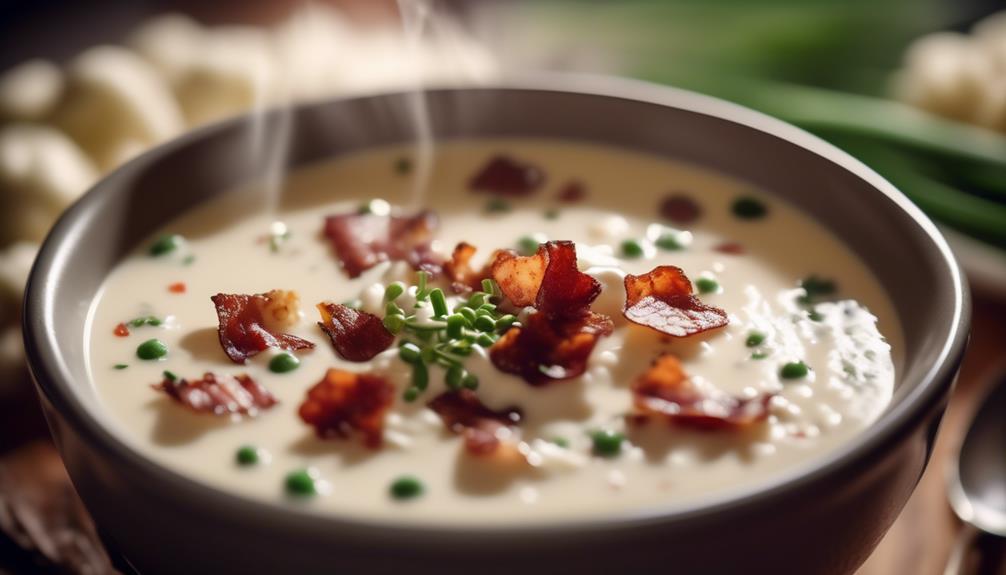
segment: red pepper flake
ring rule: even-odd
[[[743,255],[746,251],[743,245],[737,242],[724,242],[715,246],[713,249],[718,252],[731,255]]]
[[[393,343],[395,336],[385,328],[381,319],[375,315],[340,304],[323,302],[317,305],[322,318],[318,324],[329,337],[340,356],[347,360],[357,362],[367,361],[386,349]]]
[[[168,289],[171,293],[181,294],[186,292],[187,288],[186,284],[183,282],[178,282],[169,284]]]
[[[588,359],[599,338],[610,334],[614,328],[609,317],[589,311],[590,305],[600,292],[602,286],[593,278],[577,269],[575,246],[571,241],[542,243],[535,255],[524,257],[504,252],[493,262],[492,272],[504,295],[518,306],[533,304],[537,310],[519,327],[510,328],[489,350],[491,362],[501,371],[518,375],[531,385],[539,386],[553,381],[573,378],[585,372]]]
[[[527,196],[538,190],[544,182],[545,178],[544,172],[536,165],[519,161],[504,155],[499,155],[492,158],[469,182],[469,188],[474,191],[488,193],[501,196]]]
[[[151,386],[156,390],[165,392],[171,399],[197,413],[220,415],[234,414],[255,415],[260,410],[268,409],[277,403],[275,397],[265,388],[246,375],[230,376],[217,376],[212,373],[205,373],[200,380],[175,379],[171,377],[165,377],[161,383]]]
[[[487,456],[497,454],[503,446],[499,431],[504,428],[516,426],[522,418],[519,409],[513,408],[500,412],[493,411],[481,403],[476,394],[469,390],[443,392],[428,403],[429,408],[440,416],[446,428],[453,433],[463,435],[466,453],[477,456]]]
[[[563,186],[559,191],[556,198],[563,203],[578,203],[584,200],[587,194],[586,188],[582,182],[576,181],[570,181]]]
[[[330,241],[344,271],[352,278],[358,277],[362,272],[384,261],[405,261],[415,269],[423,269],[435,275],[439,273],[442,265],[442,257],[431,249],[431,243],[439,224],[436,214],[431,211],[424,211],[412,216],[392,216],[356,212],[326,217],[323,233]]]
[[[361,435],[367,448],[376,449],[382,445],[384,416],[394,400],[394,386],[385,379],[370,373],[354,373],[337,369],[329,369],[322,380],[311,388],[298,411],[300,418],[314,429],[319,438],[348,438],[357,433]]]
[[[624,280],[627,299],[622,313],[629,321],[651,328],[661,333],[676,337],[685,337],[727,325],[728,321],[727,314],[721,309],[703,304],[692,293],[692,283],[680,268],[672,266],[659,266],[650,272],[639,276],[627,275]]]
[[[686,224],[694,222],[701,216],[702,210],[698,203],[688,196],[681,194],[673,194],[666,197],[661,201],[659,209],[661,216],[673,222],[681,224]]]
[[[211,299],[216,307],[219,322],[218,335],[222,348],[231,360],[236,363],[244,363],[246,359],[270,347],[291,350],[309,349],[314,347],[314,343],[295,336],[277,331],[292,325],[297,320],[299,303],[295,291],[273,290],[267,293],[251,295],[231,294],[215,294]]]
[[[126,337],[130,335],[130,331],[125,323],[118,323],[114,329],[114,335],[118,337]]]
[[[752,399],[740,399],[725,393],[705,393],[696,387],[686,374],[678,358],[671,354],[664,354],[657,358],[648,370],[639,376],[632,387],[636,412],[628,416],[630,422],[640,424],[657,417],[677,426],[709,431],[716,430],[742,430],[765,420],[768,415],[768,406],[772,396],[768,393]]]

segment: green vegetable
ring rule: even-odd
[[[184,239],[182,236],[175,234],[161,236],[153,243],[148,250],[150,255],[154,257],[161,256],[173,252],[184,243]]]
[[[388,285],[385,289],[384,297],[383,298],[385,302],[391,302],[395,300],[403,294],[405,290],[404,285],[400,282],[395,282]]]
[[[500,198],[492,198],[485,204],[485,211],[492,213],[502,213],[511,211],[511,206],[504,200]]]
[[[554,220],[558,219],[560,215],[560,211],[555,208],[550,208],[544,212],[544,217],[549,220]]]
[[[696,280],[695,284],[700,293],[703,294],[717,293],[721,291],[720,284],[714,279],[703,277],[701,277]]]
[[[678,239],[679,234],[670,232],[665,232],[659,236],[659,238],[655,241],[655,245],[662,250],[671,251],[676,251],[684,249],[685,246]]]
[[[268,366],[270,370],[275,373],[288,373],[298,368],[300,364],[300,359],[293,354],[284,352],[276,355],[270,360]]]
[[[135,328],[140,327],[146,325],[155,327],[160,326],[163,322],[159,318],[152,316],[141,316],[143,317],[134,318],[128,322],[129,326]]]
[[[401,157],[395,161],[394,168],[395,172],[400,175],[404,175],[410,173],[412,170],[412,163],[410,159],[406,157]]]
[[[763,332],[757,331],[751,331],[748,335],[745,343],[747,347],[756,347],[762,344],[765,340],[767,336]]]
[[[609,430],[602,430],[591,433],[591,437],[593,444],[593,453],[603,457],[614,457],[620,453],[625,438],[623,434]]]
[[[759,219],[765,216],[768,211],[767,207],[759,200],[751,197],[742,197],[735,200],[731,209],[734,215],[740,219],[749,220]]]
[[[129,368],[128,364],[121,363],[113,365],[115,366],[112,367],[117,370],[123,370]]]
[[[569,440],[563,437],[558,436],[551,438],[551,442],[556,445],[563,448],[569,448],[570,444]]]
[[[410,475],[397,478],[392,483],[389,490],[392,497],[399,500],[411,499],[422,495],[425,489],[423,483],[417,478]]]
[[[443,291],[439,288],[435,288],[429,293],[429,298],[434,311],[434,317],[438,318],[442,318],[448,315],[449,311],[446,301],[446,297]]]
[[[287,493],[296,497],[307,497],[317,494],[316,478],[317,474],[313,469],[304,469],[291,472],[285,477],[285,486]]]
[[[780,370],[779,374],[782,379],[800,379],[806,377],[810,371],[808,367],[802,360],[797,362],[791,362],[784,364]]]
[[[242,466],[251,466],[259,463],[260,459],[259,450],[252,446],[246,445],[239,448],[236,453],[235,458],[237,463]]]
[[[168,348],[164,343],[156,339],[150,339],[140,344],[137,348],[136,353],[137,357],[143,360],[154,360],[162,358],[168,354]]]
[[[541,242],[538,241],[535,237],[529,236],[523,236],[517,240],[517,250],[520,255],[526,256],[530,256],[536,253]]]
[[[633,259],[639,258],[645,256],[645,251],[643,245],[638,240],[628,239],[622,242],[620,247],[622,256],[626,258]]]
[[[758,351],[760,352],[755,352],[750,355],[751,359],[756,360],[761,360],[766,358],[770,355],[766,352],[764,352]]]
[[[170,371],[166,370],[164,370],[161,374],[165,377],[164,378],[172,382],[177,381],[178,379],[177,375]]]
[[[800,287],[805,291],[805,295],[801,296],[798,301],[803,304],[809,304],[823,297],[832,295],[837,292],[837,284],[832,280],[819,277],[815,275],[811,275],[801,280]]]

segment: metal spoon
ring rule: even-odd
[[[953,510],[964,523],[964,527],[956,542],[943,575],[960,575],[969,566],[971,554],[978,538],[986,534],[1006,538],[1006,373],[1002,373],[982,402],[961,445],[956,466],[951,467],[948,479],[948,495]]]

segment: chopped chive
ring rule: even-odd
[[[164,378],[168,380],[169,381],[174,382],[178,380],[178,379],[177,375],[170,371],[164,369],[163,374]]]
[[[563,448],[569,448],[570,444],[569,440],[564,437],[557,436],[550,439],[551,443]]]
[[[196,258],[196,256],[191,254],[186,256],[185,257],[182,261],[183,265],[187,266],[191,265],[195,262]]]
[[[696,280],[695,284],[701,294],[705,294],[716,293],[721,291],[719,283],[714,279],[703,277],[701,277]]]
[[[430,291],[430,301],[434,311],[434,317],[440,318],[448,315],[449,311],[446,301],[445,293],[439,288],[436,288]]]
[[[748,335],[745,341],[745,345],[748,347],[756,347],[760,345],[764,342],[766,338],[766,334],[762,332],[758,331],[751,331]]]
[[[316,472],[310,469],[303,469],[294,471],[288,474],[285,479],[285,487],[288,494],[298,497],[314,496],[317,492],[316,479]]]
[[[269,361],[268,368],[274,373],[287,373],[296,370],[300,364],[300,359],[293,354],[284,352],[275,356]]]
[[[509,212],[511,208],[510,204],[501,198],[493,198],[488,200],[485,206],[485,211],[492,213],[502,213]]]
[[[507,314],[499,318],[496,322],[496,330],[501,333],[507,331],[517,320],[516,316],[511,314]]]
[[[406,157],[400,157],[395,161],[394,168],[396,174],[403,175],[410,173],[412,170],[412,163],[410,159]]]
[[[488,334],[484,333],[477,336],[476,341],[478,344],[484,348],[489,348],[495,343],[495,339]]]
[[[462,386],[467,389],[472,390],[477,390],[479,383],[479,379],[475,375],[467,372],[462,381]]]
[[[525,256],[530,256],[535,254],[539,248],[540,242],[535,237],[529,236],[523,236],[517,240],[517,250],[520,255]]]
[[[498,293],[496,284],[494,280],[486,278],[481,281],[482,291],[487,294],[491,295],[495,295]]]
[[[421,361],[421,351],[419,347],[412,343],[405,343],[399,347],[399,358],[410,364],[415,364]]]
[[[428,386],[429,380],[429,374],[428,369],[425,363],[420,361],[413,364],[412,381],[412,386],[421,391],[425,390]]]
[[[814,309],[813,309],[808,312],[808,318],[812,321],[816,322],[820,322],[824,320],[824,315]]]
[[[759,200],[752,197],[742,197],[735,200],[731,209],[734,215],[740,219],[749,220],[759,219],[765,216],[768,211],[767,207]]]
[[[428,297],[427,286],[428,278],[428,274],[425,270],[418,271],[418,278],[416,298],[418,302],[424,300]]]
[[[632,239],[627,239],[622,242],[620,248],[622,257],[632,259],[636,259],[645,255],[645,251],[642,244],[638,240]]]
[[[779,374],[782,379],[800,379],[806,377],[809,372],[809,368],[802,360],[797,362],[791,362],[784,364],[780,370]]]
[[[462,337],[465,326],[467,322],[466,318],[461,313],[456,313],[447,317],[447,324],[446,333],[449,338],[454,339],[458,339]]]
[[[388,301],[385,306],[385,315],[390,316],[394,315],[397,316],[401,316],[404,318],[405,314],[404,310],[400,307],[393,301]]]
[[[475,310],[468,307],[463,307],[458,310],[461,315],[473,326],[475,321],[477,317]]]
[[[476,318],[474,327],[480,331],[487,332],[492,332],[496,330],[496,323],[490,316],[486,315],[482,315]]]
[[[767,352],[759,351],[751,354],[751,359],[756,360],[761,360],[767,358],[769,354]]]
[[[246,444],[238,449],[235,455],[236,462],[242,466],[249,466],[257,464],[260,460],[259,450],[254,447]]]
[[[395,300],[403,294],[405,290],[404,285],[400,282],[395,282],[388,285],[385,290],[384,297],[384,302],[391,302]]]
[[[119,370],[123,370],[129,368],[128,364],[122,363],[118,363],[113,366],[114,369]]]
[[[393,314],[391,315],[387,315],[383,318],[382,322],[387,331],[394,335],[400,334],[405,325],[406,321],[402,315]]]
[[[474,309],[483,306],[486,302],[488,297],[486,293],[482,292],[474,292],[470,297],[467,303],[468,306]]]
[[[181,246],[184,241],[181,235],[173,234],[161,236],[149,247],[149,255],[156,257],[164,255],[174,251]]]
[[[423,483],[417,478],[413,476],[402,476],[393,481],[390,486],[389,491],[392,497],[399,500],[411,499],[422,495],[425,489]]]
[[[604,457],[614,457],[620,453],[625,438],[623,434],[610,430],[600,430],[591,434],[594,454]]]
[[[448,369],[445,375],[445,382],[449,389],[456,390],[461,389],[466,372],[460,365],[455,365]]]
[[[414,387],[408,387],[403,394],[403,399],[407,402],[412,402],[417,399],[419,394],[419,390]]]
[[[556,208],[552,208],[544,211],[544,217],[549,220],[554,220],[558,219],[560,215],[560,211]]]
[[[837,291],[837,284],[832,280],[821,278],[815,275],[811,275],[801,280],[800,287],[804,289],[805,294],[798,299],[799,303],[807,304],[811,303],[820,297],[832,295]]]
[[[168,354],[168,348],[164,343],[156,339],[150,339],[140,344],[137,348],[136,353],[137,357],[143,360],[154,360],[162,358]]]

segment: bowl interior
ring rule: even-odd
[[[750,111],[702,96],[631,83],[592,82],[523,87],[430,90],[425,96],[436,138],[537,137],[590,141],[656,154],[697,164],[751,182],[799,207],[832,231],[866,263],[890,295],[904,332],[903,365],[892,405],[881,421],[943,392],[938,389],[963,345],[967,303],[957,266],[932,224],[897,191],[858,162],[806,133]],[[32,276],[26,303],[26,339],[33,371],[48,399],[63,413],[80,420],[98,401],[88,381],[84,340],[86,313],[109,271],[152,230],[208,198],[263,176],[263,147],[255,145],[258,126],[247,119],[238,119],[199,130],[139,157],[108,177],[65,215],[47,241]],[[285,120],[292,120],[294,136],[288,156],[294,166],[356,150],[412,140],[411,95],[391,94],[296,107],[288,119],[279,112],[264,115],[266,137]]]

